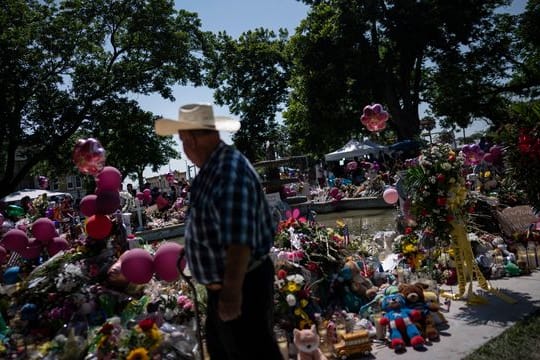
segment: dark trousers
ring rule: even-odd
[[[282,360],[281,355],[273,333],[273,310],[274,304],[273,297],[274,267],[271,260],[267,259],[259,266],[246,274],[243,286],[242,313],[240,318],[225,322],[221,321],[218,314],[219,291],[207,290],[208,298],[207,302],[206,335],[206,342],[209,355],[212,360],[222,359],[235,360],[252,359],[263,360]]]

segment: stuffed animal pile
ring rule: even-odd
[[[390,347],[394,349],[396,353],[405,352],[405,347],[408,343],[414,348],[418,350],[423,348],[425,342],[420,332],[415,324],[421,317],[420,311],[411,309],[407,307],[405,297],[399,293],[395,293],[384,297],[382,301],[382,308],[385,314],[380,320],[380,324],[389,328],[390,340]]]

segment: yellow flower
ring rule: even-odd
[[[309,302],[305,299],[302,299],[300,302],[301,307],[304,308],[308,305]]]
[[[148,351],[144,348],[140,347],[132,350],[128,355],[126,359],[127,360],[150,360],[150,358],[148,354]]]
[[[406,244],[403,248],[403,253],[408,254],[406,253],[411,253],[416,252],[417,249],[415,245],[411,244]]]
[[[287,290],[290,292],[296,292],[300,290],[300,286],[294,282],[292,281],[287,283]]]
[[[161,333],[159,329],[155,323],[154,325],[150,331],[149,333],[149,337],[153,340],[158,341],[161,339]]]

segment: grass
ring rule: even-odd
[[[488,342],[462,360],[496,360],[501,359],[510,360],[514,359],[527,360],[540,360],[540,310],[537,311],[520,321],[510,328]]]

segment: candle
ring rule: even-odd
[[[288,343],[286,338],[281,338],[277,340],[278,346],[280,350],[280,352],[284,360],[289,360],[289,354]]]
[[[380,325],[380,320],[382,316],[379,314],[374,314],[373,317],[373,321],[375,326],[376,332],[376,338],[379,340],[381,340],[385,338],[385,334],[386,328],[381,323]]]

